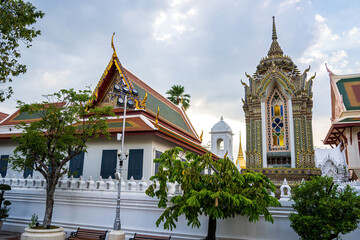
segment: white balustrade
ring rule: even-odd
[[[88,180],[86,182],[86,188],[90,190],[93,190],[95,187],[95,183],[91,175]]]
[[[106,189],[109,190],[115,190],[115,184],[112,178],[111,177],[110,175],[106,182]]]
[[[144,192],[146,190],[148,186],[147,182],[146,182],[144,177],[143,177],[140,182],[139,185],[139,191]]]
[[[129,192],[130,191],[136,191],[136,186],[137,188],[136,184],[137,185],[133,177],[134,176],[132,176],[127,184]]]
[[[101,176],[100,176],[96,183],[96,189],[101,190],[105,190],[105,187],[106,185]]]

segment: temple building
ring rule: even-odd
[[[344,153],[349,170],[351,180],[352,179],[360,179],[360,74],[355,74],[337,75],[335,74],[327,68],[330,78],[331,100],[331,126],[325,138],[324,143],[334,147],[340,148],[340,150]]]
[[[285,176],[289,180],[299,181],[303,178],[306,179],[313,175],[319,175],[320,171],[315,169],[315,165],[312,130],[312,109],[313,105],[312,96],[312,86],[315,75],[307,79],[307,74],[310,69],[310,67],[301,73],[290,57],[284,54],[277,40],[277,35],[275,23],[275,19],[273,16],[272,41],[271,46],[266,57],[261,60],[255,72],[252,76],[246,74],[249,80],[249,85],[243,82],[245,90],[245,100],[243,100],[243,108],[245,113],[246,131],[246,167],[263,173],[267,175],[273,180],[282,181]]]
[[[88,143],[88,151],[70,160],[69,166],[69,174],[76,178],[81,176],[85,179],[91,178],[96,179],[114,179],[117,166],[119,166],[118,151],[121,145],[117,138],[117,134],[122,133],[123,121],[125,121],[125,138],[124,151],[128,153],[128,159],[124,161],[124,166],[127,170],[123,172],[123,178],[138,181],[146,181],[157,172],[158,167],[153,160],[161,155],[164,151],[177,146],[181,147],[184,151],[189,151],[202,155],[208,151],[201,144],[201,140],[182,107],[178,107],[133,74],[122,65],[112,42],[113,54],[93,93],[94,97],[92,102],[92,106],[113,106],[116,117],[108,117],[108,130],[111,135],[111,140],[101,137]],[[0,112],[0,175],[13,177],[20,176],[25,178],[32,177],[41,177],[40,173],[29,170],[20,173],[12,170],[8,166],[8,158],[13,155],[16,144],[11,140],[11,136],[21,134],[21,130],[14,127],[21,122],[29,123],[38,120],[36,115],[28,115],[18,110],[9,115]],[[124,117],[124,95],[120,92],[128,92],[126,115]]]

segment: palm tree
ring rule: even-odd
[[[190,107],[190,100],[191,96],[188,94],[184,94],[184,86],[178,85],[173,85],[170,90],[169,90],[165,93],[168,95],[170,95],[166,98],[175,104],[178,105],[181,103],[183,108],[186,110]]]

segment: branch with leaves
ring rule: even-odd
[[[36,23],[37,19],[42,18],[44,13],[36,10],[36,7],[29,2],[25,2],[22,0],[1,0],[0,3],[0,57],[0,83],[12,82],[12,78],[26,72],[26,66],[17,62],[21,55],[19,49],[19,40],[28,48],[31,47],[31,43],[36,36],[40,35],[40,31],[31,26]],[[11,96],[13,92],[11,87],[0,89],[0,103]]]
[[[46,210],[43,223],[44,227],[50,225],[52,216],[53,202],[54,194],[59,178],[68,173],[67,164],[73,157],[87,150],[87,143],[91,140],[103,136],[109,138],[108,125],[106,121],[107,117],[114,115],[112,112],[112,107],[108,106],[102,108],[96,107],[91,107],[87,105],[91,99],[91,91],[87,90],[77,92],[72,89],[69,90],[60,90],[59,92],[45,96],[46,100],[40,103],[27,104],[23,102],[19,101],[20,114],[34,115],[36,119],[30,123],[20,123],[17,127],[23,130],[22,135],[13,137],[13,140],[18,144],[14,152],[14,156],[10,160],[14,170],[34,169],[40,173],[46,180],[46,190],[47,194],[46,203]]]
[[[274,222],[268,208],[271,206],[281,206],[276,199],[269,195],[269,191],[275,191],[275,186],[264,174],[247,171],[240,173],[234,164],[227,158],[214,161],[210,153],[200,156],[193,153],[186,153],[186,161],[182,160],[178,158],[179,153],[183,151],[181,148],[174,148],[163,153],[155,162],[160,163],[157,174],[151,177],[153,182],[146,191],[146,194],[152,197],[157,197],[159,200],[158,206],[165,209],[163,213],[156,222],[158,227],[162,221],[165,229],[174,229],[179,216],[184,215],[188,222],[188,226],[195,227],[200,227],[199,215],[205,215],[209,217],[208,235],[207,239],[211,240],[215,239],[216,227],[216,219],[223,219],[240,215],[248,216],[249,221],[258,221],[260,215],[264,215],[266,221]],[[180,184],[182,190],[182,194],[169,196],[168,193],[167,183],[176,183]],[[211,174],[206,174],[207,171],[211,171]]]

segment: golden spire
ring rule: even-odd
[[[272,40],[273,40],[269,51],[268,52],[268,56],[274,56],[278,55],[282,56],[283,54],[283,52],[278,42],[277,41],[277,37],[275,21],[275,16],[273,16],[273,20],[272,35]]]
[[[272,40],[277,40],[276,26],[275,23],[275,16],[273,16],[273,21],[272,36]]]
[[[246,161],[245,161],[242,149],[241,138],[241,132],[239,132],[240,137],[239,148],[238,156],[236,161],[236,165],[240,165],[241,169],[245,169],[246,167]]]
[[[116,51],[115,48],[113,41],[113,40],[115,33],[115,31],[112,36],[111,42],[111,46],[113,49],[113,56],[116,57],[117,57]]]

